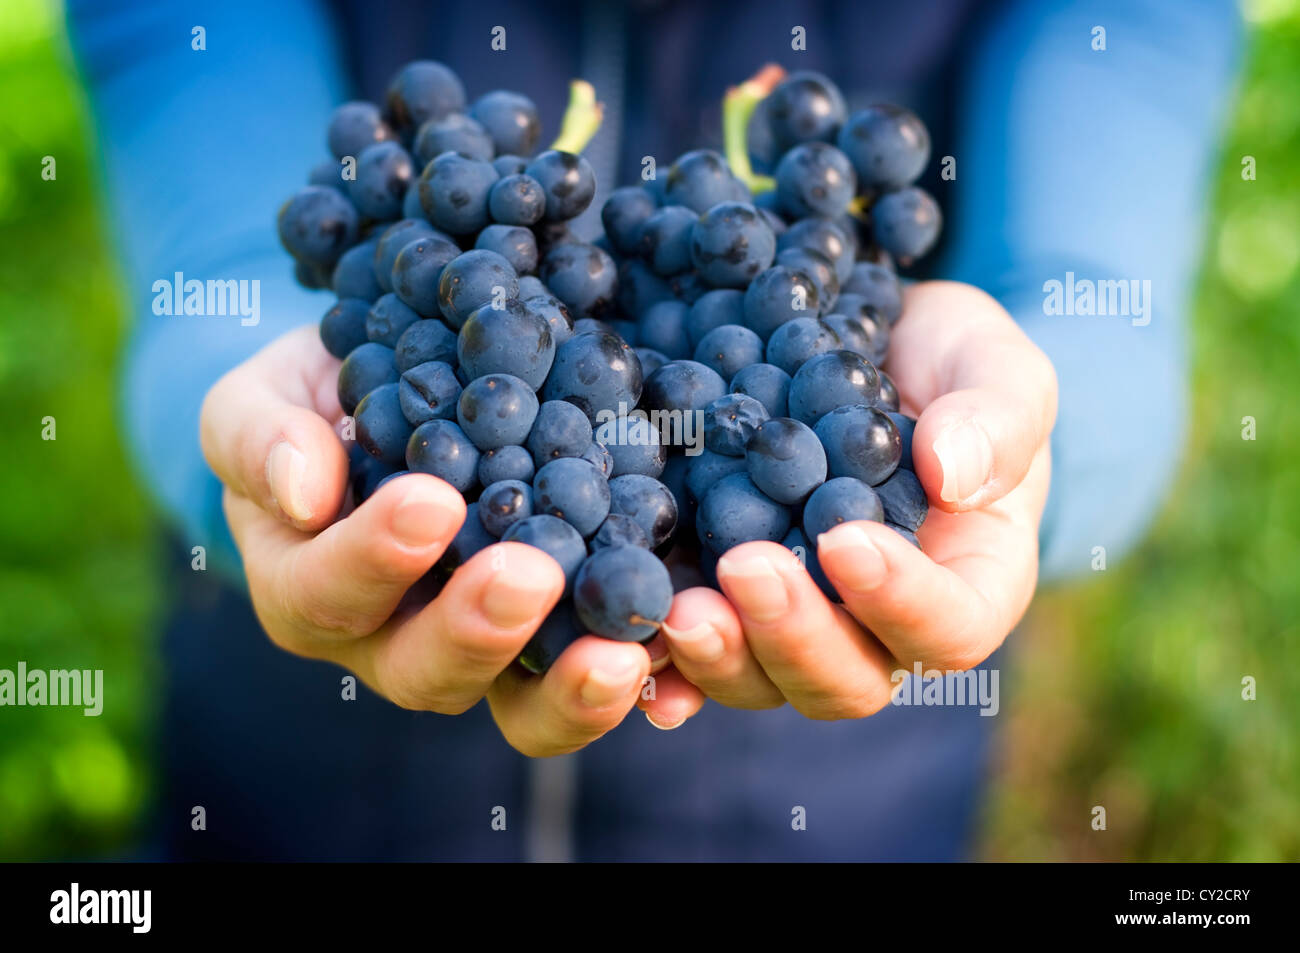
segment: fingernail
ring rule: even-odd
[[[651,659],[650,674],[656,674],[668,666],[672,660],[665,636],[661,633],[644,645]]]
[[[512,560],[507,557],[507,548],[501,547],[494,551],[493,559],[494,573],[480,595],[480,609],[489,622],[497,628],[507,629],[513,628],[540,617],[540,607],[557,597],[563,587],[563,578],[556,567],[556,574],[560,576],[558,584],[549,574],[545,576],[521,572],[516,562],[512,569]]]
[[[675,650],[690,661],[699,664],[711,664],[721,659],[725,653],[725,645],[721,636],[713,626],[706,622],[702,622],[687,630],[676,630],[664,623],[660,626]]]
[[[665,724],[657,721],[651,713],[647,711],[645,715],[650,724],[657,729],[665,731],[669,731],[679,727],[686,721],[686,717],[674,722]]]
[[[830,565],[835,580],[856,592],[865,592],[877,588],[884,580],[888,571],[883,555],[863,529],[853,523],[844,523],[818,536],[816,541],[819,560],[824,569]]]
[[[933,447],[940,464],[943,480],[940,497],[944,502],[959,503],[975,495],[989,479],[993,462],[993,448],[985,430],[972,420],[964,420],[945,429],[934,442]]]
[[[305,490],[307,459],[297,448],[287,441],[280,441],[274,445],[267,459],[266,474],[273,500],[282,511],[293,520],[304,521],[312,518],[312,511],[306,499]]]
[[[615,667],[611,670],[593,669],[589,672],[580,689],[581,700],[589,707],[600,708],[611,704],[627,695],[641,680],[641,666],[634,660],[628,660],[624,665]]]
[[[728,594],[743,614],[756,622],[771,622],[782,616],[789,609],[789,600],[785,585],[770,560],[763,556],[751,557],[741,563],[725,556],[719,560],[717,567],[720,577],[726,575]]]
[[[424,480],[418,479],[409,481],[413,484],[407,491],[403,501],[394,508],[390,521],[390,529],[394,537],[405,546],[415,549],[426,548],[450,536],[453,513],[447,506],[442,491]]]

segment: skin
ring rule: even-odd
[[[697,712],[707,697],[736,708],[770,708],[787,702],[811,718],[865,717],[887,705],[896,668],[967,669],[989,656],[1019,620],[1032,596],[1037,574],[1037,529],[1051,476],[1047,439],[1056,415],[1056,381],[1050,364],[993,299],[968,285],[935,282],[909,288],[888,364],[909,414],[921,412],[914,440],[915,468],[934,508],[919,534],[924,554],[880,523],[845,523],[820,539],[820,562],[846,603],[829,604],[790,552],[773,543],[749,543],[731,550],[718,564],[722,593],[697,587],[678,594],[660,635],[646,647],[585,636],[569,647],[544,677],[531,676],[511,663],[561,595],[563,575],[551,557],[520,543],[497,543],[472,558],[431,602],[419,597],[416,583],[438,559],[465,517],[465,503],[454,489],[435,477],[417,473],[391,481],[353,512],[347,509],[347,458],[337,432],[343,416],[333,389],[339,363],[322,349],[314,326],[289,332],[219,380],[205,400],[200,427],[204,455],[225,486],[225,512],[243,559],[254,609],[272,642],[289,652],[342,665],[378,693],[402,707],[458,715],[485,698],[506,741],[528,756],[551,756],[579,749],[609,731],[637,706],[657,728],[676,728]],[[654,699],[643,698],[642,685],[655,673]]]

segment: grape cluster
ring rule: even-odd
[[[519,93],[491,91],[469,105],[458,77],[442,63],[409,63],[392,80],[383,106],[352,101],[334,111],[325,139],[333,155],[279,211],[279,231],[302,283],[338,296],[319,324],[324,347],[341,360],[337,396],[356,424],[350,485],[357,504],[404,472],[432,473],[457,488],[469,502],[466,521],[430,575],[441,582],[477,552],[500,539],[533,545],[556,559],[566,576],[566,596],[519,657],[525,667],[540,673],[582,632],[641,643],[654,637],[670,608],[675,583],[713,582],[717,558],[734,545],[761,538],[795,549],[828,598],[839,599],[816,563],[817,536],[847,519],[882,520],[912,542],[929,508],[910,459],[913,419],[900,413],[898,390],[881,367],[902,305],[896,268],[924,255],[939,237],[940,215],[933,199],[912,184],[929,161],[929,133],[912,112],[886,105],[847,115],[840,91],[823,75],[799,71],[776,83],[750,119],[774,175],[740,177],[719,152],[688,151],[657,179],[613,191],[601,210],[603,237],[582,242],[568,225],[592,203],[597,188],[592,168],[580,155],[539,147],[542,129],[534,103]]]

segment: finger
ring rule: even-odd
[[[466,508],[462,496],[445,482],[425,474],[412,474],[390,482],[345,519],[337,522],[312,538],[275,519],[248,500],[228,492],[227,514],[257,605],[272,636],[290,638],[281,630],[291,628],[294,641],[329,640],[372,634],[394,612],[406,591],[432,567],[464,521]],[[305,651],[308,645],[300,643],[294,650]]]
[[[904,321],[900,321],[894,343],[900,377],[907,386],[908,403],[923,408],[912,443],[915,470],[935,506],[950,511],[972,510],[1002,498],[1020,484],[1040,447],[1046,443],[1055,419],[1057,398],[1056,376],[1048,359],[992,298],[967,286],[946,282],[931,282],[908,289]]]
[[[494,718],[508,743],[529,757],[547,757],[574,751],[594,741],[619,724],[637,702],[650,667],[649,655],[641,645],[585,636],[568,646],[542,679],[530,676],[516,667],[504,672],[486,693]]]
[[[560,565],[544,552],[521,543],[507,542],[487,547],[455,571],[435,600],[410,617],[358,644],[344,662],[373,682],[381,693],[403,707],[452,714],[462,713],[480,700],[500,673],[508,668],[561,597],[565,581]],[[635,646],[643,659],[649,664],[645,649]]]
[[[272,344],[265,351],[221,377],[204,400],[200,424],[201,447],[209,464],[223,484],[302,529],[319,529],[331,521],[339,509],[347,479],[347,454],[329,422],[331,411],[337,411],[337,398],[332,405],[316,377],[329,377],[331,360],[318,341],[296,331]]]
[[[732,549],[718,561],[718,580],[738,613],[750,648],[771,680],[796,710],[813,719],[863,718],[888,705],[892,687],[890,654],[868,633],[864,632],[846,611],[829,603],[792,552],[772,542],[750,542]]]
[[[706,699],[706,695],[673,667],[669,667],[656,674],[650,676],[638,696],[637,705],[645,714],[651,725],[662,730],[674,730],[699,711]]]
[[[934,543],[933,559],[884,524],[867,521],[846,522],[821,535],[817,541],[819,565],[844,600],[845,608],[889,649],[905,670],[920,662],[925,669],[964,670],[979,664],[998,647],[1027,607],[1036,578],[1033,530],[991,508],[973,513],[933,513],[921,529],[923,544]]]
[[[734,608],[720,592],[706,588],[695,588],[678,593],[662,628],[672,654],[674,666],[687,679],[720,704],[741,709],[763,709],[777,707],[785,703],[785,698],[764,671],[747,644],[740,620]]]

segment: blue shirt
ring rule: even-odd
[[[1121,0],[1078,2],[753,3],[744,7],[685,0],[646,4],[428,4],[236,0],[195,4],[70,0],[68,23],[96,118],[106,195],[135,323],[123,376],[124,412],[137,465],[179,525],[186,548],[201,543],[237,567],[220,506],[220,488],[200,456],[196,436],[200,401],[217,377],[289,328],[320,318],[332,297],[299,288],[274,230],[275,211],[326,155],[323,130],[335,104],[359,94],[375,100],[395,67],[418,56],[441,59],[461,73],[471,98],[494,87],[518,88],[538,101],[548,133],[557,129],[569,77],[587,76],[611,109],[591,152],[605,191],[617,177],[630,182],[645,154],[664,164],[686,148],[717,144],[721,93],[766,61],[823,70],[843,86],[851,108],[884,98],[913,105],[931,125],[936,149],[927,183],[944,207],[948,228],[932,273],[973,282],[995,294],[1055,364],[1061,387],[1051,492],[1041,538],[1044,579],[1087,571],[1097,545],[1113,560],[1140,539],[1174,473],[1184,437],[1188,301],[1207,207],[1205,186],[1237,59],[1241,31],[1233,4]],[[734,712],[711,705],[683,731],[662,735],[636,718],[581,754],[575,837],[586,857],[957,857],[980,777],[980,757],[992,718],[954,709],[893,709],[860,723],[810,723],[792,711]],[[282,658],[261,641],[244,604],[222,595],[227,627],[243,632],[241,654],[196,632],[175,636],[174,676],[191,711],[210,703],[214,722],[187,720],[175,754],[260,738],[267,772],[285,774],[284,745],[308,748],[295,776],[338,754],[341,737],[371,746],[388,779],[377,787],[318,779],[315,807],[326,820],[364,796],[386,805],[387,834],[354,822],[329,856],[524,856],[523,833],[485,843],[453,821],[472,805],[541,784],[499,740],[483,706],[458,719],[416,716],[367,701],[365,717],[247,705],[234,714],[209,696],[223,666],[288,698],[338,685],[335,669]],[[261,321],[250,328],[235,317],[156,316],[152,283],[180,271],[188,278],[261,280]],[[1146,319],[1045,313],[1047,282],[1129,280],[1151,283]],[[249,791],[232,780],[257,762],[246,746],[223,762],[255,842],[289,856],[310,856],[312,810],[290,797],[279,822],[257,822]],[[816,822],[792,836],[790,806],[805,805]],[[790,26],[806,26],[807,52],[790,51]],[[504,53],[488,47],[495,24],[508,30]],[[955,180],[936,174],[945,155],[955,160]],[[272,814],[276,794],[262,790],[256,803]]]

